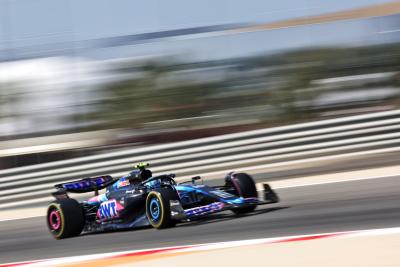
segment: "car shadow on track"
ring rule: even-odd
[[[283,206],[279,207],[267,208],[260,209],[244,214],[239,215],[231,213],[228,211],[223,213],[219,213],[205,216],[206,217],[200,217],[196,219],[193,219],[187,222],[184,222],[177,224],[177,228],[184,227],[192,227],[209,224],[216,223],[224,221],[233,220],[240,218],[247,217],[251,217],[280,210],[290,208],[289,206]],[[101,231],[91,232],[82,234],[81,236],[88,236],[102,234],[109,234],[130,231],[139,231],[153,228],[149,225],[150,226],[141,226],[136,228],[116,229],[109,229]]]
[[[117,233],[136,231],[147,230],[145,229],[149,229],[153,228],[149,225],[145,226],[141,226],[134,228],[128,228],[114,229],[110,229],[100,230],[92,232],[83,233],[78,237],[88,236],[103,235]]]
[[[211,215],[204,217],[196,219],[193,219],[187,223],[179,224],[178,227],[188,227],[207,224],[220,222],[224,221],[233,220],[239,218],[247,217],[251,217],[263,214],[280,210],[290,208],[289,206],[284,206],[280,207],[277,207],[260,209],[255,211],[244,214],[236,215],[238,214],[228,213],[223,213]]]

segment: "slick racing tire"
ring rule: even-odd
[[[257,198],[258,196],[256,186],[254,181],[252,177],[249,175],[245,173],[239,173],[232,177],[232,183],[235,188],[237,193],[240,197],[247,198]],[[250,212],[256,209],[256,205],[251,205],[241,208],[233,209],[232,211],[236,214],[242,214]]]
[[[146,199],[146,215],[151,226],[157,229],[160,229],[175,226],[176,223],[171,217],[170,200],[179,200],[177,193],[173,190],[169,188],[161,188],[156,191],[151,191],[148,195]]]
[[[77,236],[82,232],[85,222],[84,217],[83,210],[81,206],[76,200],[72,199],[63,199],[52,202],[48,206],[46,219],[48,228],[50,232],[55,239],[60,239],[72,237]]]

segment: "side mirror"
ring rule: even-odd
[[[195,183],[196,180],[200,180],[202,178],[200,176],[196,176],[191,178],[193,184],[194,183]]]

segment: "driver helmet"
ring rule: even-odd
[[[145,169],[145,168],[150,166],[150,165],[149,163],[142,162],[138,163],[136,166],[135,164],[135,168],[141,170]]]
[[[149,163],[141,162],[134,167],[139,170],[138,177],[140,181],[144,181],[152,177],[152,172],[148,169],[145,168],[150,166],[150,164]]]

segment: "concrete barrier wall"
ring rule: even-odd
[[[400,110],[390,111],[312,122],[244,132],[181,142],[138,148],[103,154],[0,171],[0,209],[15,207],[51,200],[50,193],[54,184],[70,180],[105,174],[110,174],[117,177],[127,173],[131,170],[135,162],[142,161],[150,162],[154,173],[172,172],[177,174],[177,180],[204,173],[233,170],[242,167],[248,167],[260,165],[267,167],[301,161],[333,156],[336,158],[353,154],[388,152],[400,151]]]

